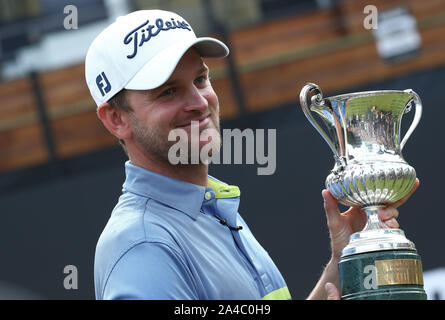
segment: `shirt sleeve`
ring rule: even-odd
[[[177,252],[164,243],[156,242],[143,242],[133,247],[122,256],[115,265],[105,285],[102,298],[106,300],[120,300],[127,299],[134,300],[138,299],[149,300],[194,300],[198,299],[195,285],[190,272],[183,260]]]

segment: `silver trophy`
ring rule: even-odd
[[[334,154],[335,164],[325,183],[326,187],[342,205],[361,207],[366,212],[368,219],[364,229],[351,235],[349,243],[343,250],[339,264],[340,290],[343,299],[408,299],[423,300],[427,298],[423,285],[422,267],[421,260],[413,243],[406,238],[402,229],[390,229],[378,218],[378,209],[396,202],[408,194],[415,184],[416,172],[403,158],[401,152],[408,139],[419,122],[422,111],[422,105],[419,96],[412,90],[396,91],[390,90],[353,93],[324,98],[321,89],[315,84],[308,83],[300,92],[300,102],[304,113],[310,122],[326,141]],[[401,123],[403,115],[411,111],[415,107],[414,120],[402,140]],[[325,129],[312,117],[312,112],[318,114],[324,124]],[[308,95],[312,95],[309,107],[307,101]]]
[[[334,154],[335,164],[325,183],[326,187],[342,205],[362,207],[369,219],[363,230],[352,235],[349,243],[342,252],[343,256],[365,252],[385,250],[414,249],[414,244],[406,238],[402,230],[389,228],[379,220],[377,212],[379,208],[396,202],[409,193],[415,183],[417,173],[402,157],[402,149],[421,118],[422,108],[420,97],[411,89],[400,91],[388,90],[351,93],[324,98],[321,90],[316,84],[308,83],[300,92],[300,102],[304,113],[310,122],[326,141]],[[402,117],[411,110],[414,103],[415,109],[414,120],[402,140],[400,134]],[[312,115],[311,111],[319,115],[325,125],[324,130]],[[307,103],[308,94],[312,94],[310,107]]]

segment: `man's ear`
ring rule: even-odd
[[[132,131],[130,125],[128,114],[124,111],[112,106],[108,102],[104,102],[98,107],[97,114],[100,119],[104,125],[112,134],[118,138],[123,140],[127,139],[131,137]]]

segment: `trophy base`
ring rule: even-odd
[[[340,288],[342,299],[347,300],[426,300],[427,296],[424,290],[423,285],[422,267],[420,257],[414,248],[409,250],[389,250],[361,253],[342,257],[339,264]]]

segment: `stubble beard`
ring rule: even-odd
[[[142,148],[145,155],[150,158],[154,158],[162,162],[170,163],[168,155],[170,148],[177,142],[168,140],[169,132],[163,132],[162,128],[158,127],[149,127],[144,123],[135,118],[130,118],[133,128],[133,134],[136,141]],[[220,150],[222,143],[220,129],[219,116],[212,113],[210,117],[210,123],[214,124],[207,127],[213,131],[212,139],[209,143],[214,144],[208,155],[210,157],[213,155],[211,150]],[[190,164],[192,159],[191,150],[191,141],[188,141],[188,162]],[[203,128],[200,133],[204,130]],[[188,140],[191,138],[190,135]],[[202,147],[200,147],[200,152]],[[201,158],[200,163],[201,165]]]

